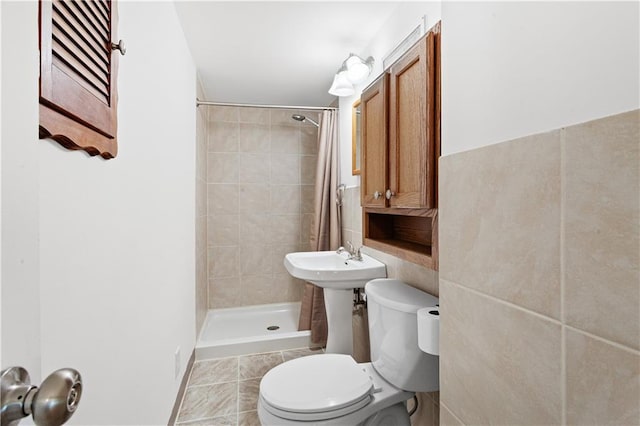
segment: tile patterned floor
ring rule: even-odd
[[[313,349],[304,348],[298,349],[207,360],[195,362],[189,379],[176,422],[176,426],[260,426],[256,409],[260,380],[267,371],[279,364],[288,360],[314,354],[322,353],[322,349]]]

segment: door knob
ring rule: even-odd
[[[389,189],[388,188],[385,194],[387,200],[390,200],[394,195],[395,197],[395,192],[394,192]]]
[[[376,199],[376,200],[380,198],[383,194],[381,192],[377,191],[375,191],[373,195],[374,199]]]
[[[82,394],[82,382],[80,373],[73,369],[66,368],[55,371],[44,380],[39,388],[30,384],[30,378],[28,372],[23,367],[12,367],[0,372],[0,383],[2,404],[0,421],[1,425],[15,426],[19,423],[20,419],[31,414],[36,425],[41,426],[59,426],[66,422],[73,414],[77,408]]]

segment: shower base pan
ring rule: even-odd
[[[310,331],[297,331],[300,302],[261,305],[233,308],[209,310],[204,324],[199,336],[195,351],[196,360],[233,356],[307,347],[311,346]]]

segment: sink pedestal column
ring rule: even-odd
[[[328,327],[328,334],[326,348],[326,353],[335,353],[353,355],[352,309],[353,305],[353,289],[344,290],[340,289],[324,288],[324,296]]]

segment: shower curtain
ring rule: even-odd
[[[318,140],[318,160],[316,168],[316,175],[314,205],[314,216],[310,236],[311,249],[316,251],[335,250],[341,245],[340,207],[338,203],[336,192],[339,184],[338,139],[337,110],[324,110],[320,118]],[[313,344],[325,345],[327,337],[327,324],[323,293],[323,289],[307,282],[304,289],[299,320],[299,330],[311,330],[311,340]]]

